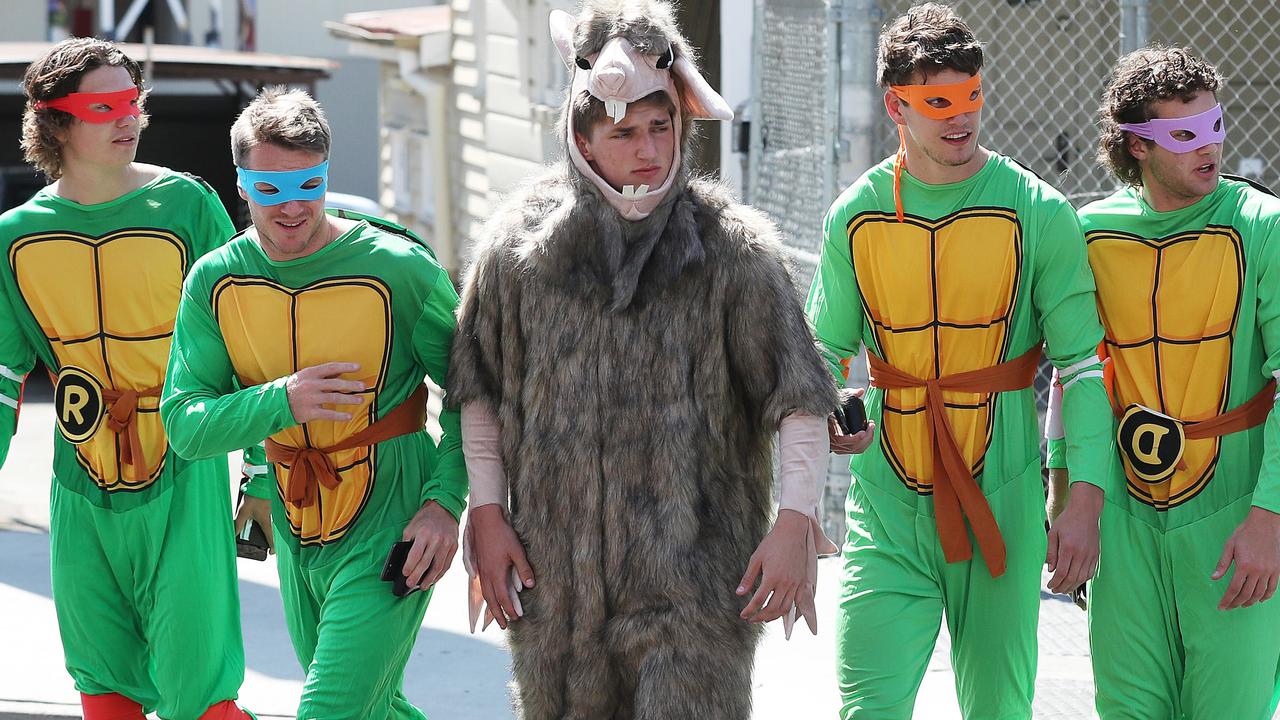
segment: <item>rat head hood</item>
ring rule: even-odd
[[[576,18],[560,10],[550,13],[551,35],[572,79],[561,116],[567,153],[574,170],[593,185],[626,220],[635,221],[646,218],[687,174],[683,162],[688,153],[691,120],[700,119],[731,120],[734,115],[725,101],[702,77],[686,41],[677,29],[671,5],[655,0],[594,0],[587,3]],[[574,133],[588,134],[590,128],[574,128],[574,104],[584,93],[604,103],[606,121],[619,122],[626,116],[629,104],[658,91],[666,92],[676,110],[672,120],[678,141],[667,177],[658,189],[643,185],[615,189],[594,170],[578,149]]]

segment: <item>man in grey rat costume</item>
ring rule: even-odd
[[[688,157],[692,119],[731,119],[727,105],[703,80],[666,4],[657,0],[595,0],[575,18],[561,11],[551,16],[552,35],[573,78],[561,120],[568,158],[511,196],[486,227],[466,276],[448,382],[448,400],[462,407],[464,448],[473,489],[464,556],[474,577],[473,625],[481,596],[499,625],[510,628],[520,715],[526,719],[742,720],[750,716],[753,654],[761,622],[802,613],[816,633],[812,596],[817,553],[836,551],[817,525],[816,506],[828,450],[827,417],[836,402],[835,387],[813,344],[774,225],[712,183],[691,178],[681,159]],[[782,508],[770,529],[773,433],[780,432]]]

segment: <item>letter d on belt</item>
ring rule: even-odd
[[[1168,480],[1178,468],[1185,448],[1185,437],[1182,424],[1178,420],[1143,406],[1131,405],[1126,411],[1119,424],[1117,435],[1118,446],[1136,477],[1149,484],[1156,484]]]

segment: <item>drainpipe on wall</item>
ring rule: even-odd
[[[428,135],[431,143],[433,171],[436,179],[434,186],[435,203],[434,234],[435,248],[444,266],[460,270],[461,260],[453,234],[451,186],[449,175],[450,166],[447,141],[447,86],[439,75],[429,73],[423,65],[421,44],[425,41],[419,38],[419,46],[412,48],[398,48],[397,55],[399,73],[404,82],[425,99]]]
[[[1121,0],[1121,53],[1127,53],[1145,47],[1149,41],[1150,15],[1149,0]]]

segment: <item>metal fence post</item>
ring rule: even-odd
[[[1149,10],[1149,0],[1121,0],[1121,49],[1122,55],[1147,46],[1149,42],[1150,17]]]
[[[875,61],[878,33],[882,16],[876,0],[843,0],[835,18],[838,24],[839,102],[839,133],[836,139],[838,163],[837,194],[880,159],[877,155],[876,123],[883,120],[875,68]]]

